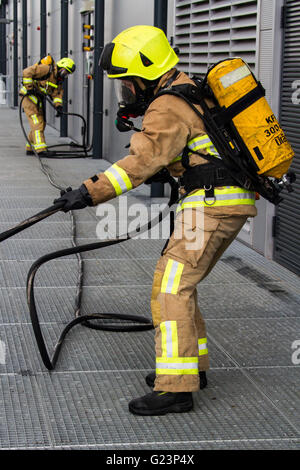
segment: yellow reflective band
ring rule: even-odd
[[[49,86],[52,86],[54,88],[58,88],[58,85],[55,84],[51,82],[47,82],[45,83]]]
[[[53,101],[55,103],[62,103],[63,100],[60,98],[54,98]]]
[[[40,86],[39,85],[39,89],[45,94],[47,94],[47,90],[44,88]]]
[[[156,359],[156,375],[198,375],[199,371],[198,366],[198,357],[189,357],[187,358],[183,357],[169,358],[161,357]]]
[[[204,150],[209,154],[215,156],[216,158],[220,158],[220,156],[211,140],[208,135],[203,135],[190,140],[187,144],[187,147],[195,152],[199,150]],[[180,155],[176,157],[170,162],[171,164],[181,160],[182,158],[182,154],[180,154]],[[188,155],[190,156],[194,153],[189,151]]]
[[[162,336],[162,355],[165,359],[165,357],[178,357],[178,342],[177,325],[177,321],[167,321],[160,324],[160,328]]]
[[[35,150],[47,148],[47,145],[44,143],[40,143],[42,144],[33,144],[33,145],[35,149]]]
[[[181,161],[182,157],[182,154],[178,156],[173,159],[170,163],[170,164],[174,163],[178,161]]]
[[[34,95],[29,95],[28,97],[33,103],[37,105],[38,104],[38,100],[37,97],[33,96]]]
[[[35,114],[31,116],[32,120],[33,120],[34,124],[38,124],[39,122],[39,121],[36,114]]]
[[[169,259],[166,267],[162,281],[161,288],[161,293],[177,294],[178,289],[180,281],[184,266],[183,264],[171,259]]]
[[[204,135],[200,137],[197,137],[189,141],[187,145],[192,151],[204,150],[208,151],[206,152],[217,157],[219,157],[219,153],[217,151],[208,135]],[[191,155],[192,153],[188,154]]]
[[[22,80],[24,85],[25,84],[33,83],[33,79],[31,78],[23,78]]]
[[[120,167],[116,164],[114,164],[107,170],[104,173],[107,177],[113,186],[116,192],[117,197],[118,196],[132,189],[132,184],[126,172]]]
[[[35,132],[35,138],[36,144],[41,144],[41,140],[40,131],[38,130],[36,131]]]
[[[207,354],[208,354],[207,343],[207,338],[200,338],[202,339],[198,339],[198,346],[199,356],[201,356]]]
[[[206,198],[204,189],[199,190],[195,192],[189,196],[185,197],[179,204],[177,208],[177,213],[185,208],[202,207],[216,207],[236,205],[255,205],[255,192],[247,190],[246,189],[234,186],[230,186],[219,189],[215,187],[214,191],[215,197]]]
[[[21,86],[20,93],[27,95],[25,94],[27,94],[27,90],[25,86],[23,86],[22,88]]]

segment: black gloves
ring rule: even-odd
[[[56,109],[56,117],[60,117],[61,116],[63,111],[63,107],[61,106],[57,106]]]
[[[71,210],[75,210],[84,208],[88,206],[93,206],[92,199],[85,185],[83,183],[79,189],[73,190],[71,188],[67,188],[66,191],[61,191],[61,197],[54,200],[54,204],[60,203],[64,203],[62,210],[63,212],[67,212]]]

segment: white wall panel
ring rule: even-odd
[[[230,56],[242,56],[254,70],[257,62],[256,52],[257,48],[257,14],[258,4],[257,0],[223,0],[194,0],[190,1],[176,0],[175,17],[175,42],[180,50],[180,63],[181,69],[190,74],[205,74],[207,66]]]
[[[125,0],[114,0],[110,2],[106,2],[106,15],[105,42],[110,42],[118,33],[127,28],[138,24],[153,25],[154,13],[154,0]],[[105,78],[104,89],[104,104],[106,111],[104,118],[104,157],[113,162],[126,155],[128,150],[124,148],[130,141],[131,132],[125,133],[120,133],[116,128],[114,124],[117,110],[117,101],[114,93],[112,80]],[[139,122],[136,126],[139,127]]]

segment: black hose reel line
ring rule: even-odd
[[[177,203],[179,199],[178,194],[179,184],[169,173],[165,168],[160,172],[164,181],[171,185],[171,194],[166,208],[153,219],[141,227],[138,227],[134,233],[130,233],[113,239],[80,246],[76,245],[76,225],[74,216],[72,211],[70,211],[72,226],[72,247],[57,251],[43,256],[33,263],[28,273],[27,280],[27,301],[32,325],[37,344],[43,363],[48,370],[53,370],[58,360],[65,337],[74,326],[80,324],[91,329],[118,332],[144,331],[154,328],[153,323],[143,316],[108,313],[96,313],[85,315],[80,314],[83,285],[83,261],[79,254],[87,251],[91,251],[120,243],[133,238],[137,235],[149,230],[162,220],[173,205]],[[74,254],[76,254],[79,262],[79,272],[75,304],[75,318],[65,326],[56,343],[52,356],[49,354],[40,325],[35,299],[34,284],[36,275],[40,267],[49,261]],[[63,203],[57,203],[25,220],[8,230],[0,234],[0,243],[63,209]],[[75,145],[82,148],[84,153],[76,152],[53,152],[54,155],[46,158],[76,158],[89,157],[87,152],[91,149],[86,147],[86,123],[83,116],[72,113],[63,113],[80,117],[83,121],[83,145]],[[34,154],[38,159],[42,170],[52,186],[59,190],[65,190],[59,184],[55,183],[34,147],[28,140],[22,118],[22,102],[26,95],[21,98],[19,109],[20,124],[22,131]],[[170,218],[170,233],[174,227],[174,219]],[[108,320],[116,320],[120,323],[108,323]],[[97,319],[97,324],[91,321]],[[54,106],[49,99],[50,106]]]
[[[75,317],[63,330],[56,344],[52,357],[50,357],[41,329],[36,306],[34,290],[34,285],[35,277],[39,268],[47,262],[56,259],[73,254],[77,254],[110,246],[132,239],[135,236],[149,230],[162,220],[173,204],[178,203],[178,184],[174,178],[172,178],[166,170],[166,180],[171,186],[171,195],[167,206],[155,219],[150,221],[142,227],[138,227],[134,233],[127,233],[126,237],[121,236],[112,240],[102,241],[90,244],[77,246],[75,242],[76,234],[73,215],[72,217],[73,227],[73,247],[54,252],[43,256],[36,261],[31,267],[28,273],[27,280],[27,301],[32,325],[37,344],[43,363],[48,370],[53,370],[56,364],[65,338],[68,332],[76,325],[82,324],[90,329],[120,332],[142,331],[154,329],[153,324],[148,319],[141,316],[110,313],[95,313],[87,315],[81,315],[80,313],[83,282],[83,269],[80,262],[80,273],[77,288],[75,307]],[[54,214],[63,208],[62,204],[58,203],[25,220],[14,227],[0,234],[0,242],[5,240],[25,229]],[[119,325],[107,323],[107,320],[118,320],[133,324],[129,325]],[[47,174],[50,183],[60,190],[61,188],[53,182],[40,160],[43,172]],[[98,320],[97,324],[91,323],[91,320]],[[104,324],[99,324],[99,320],[105,320]],[[174,220],[171,218],[172,225]]]

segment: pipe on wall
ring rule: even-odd
[[[6,75],[7,71],[7,63],[6,42],[6,24],[4,23],[0,23],[0,52],[1,50],[0,59],[0,73],[4,75]],[[1,2],[0,9],[0,18],[5,19],[6,19],[6,2]]]
[[[17,0],[14,0],[13,5],[13,34],[14,38],[13,51],[13,106],[16,107],[18,106],[18,4]]]
[[[69,18],[68,11],[68,0],[61,0],[61,57],[68,57],[68,37],[69,31],[68,22]],[[68,137],[68,115],[62,115],[60,122],[60,137]],[[64,91],[63,100],[63,112],[68,113],[68,80],[65,80],[63,84]]]
[[[27,68],[28,62],[27,64],[28,48],[28,44],[27,23],[27,0],[22,0],[22,32],[23,36],[22,45],[22,65],[23,69]]]
[[[47,54],[47,18],[46,20],[47,12],[47,0],[41,0],[40,3],[40,54],[41,58],[46,56]]]
[[[104,45],[104,14],[105,0],[97,0],[95,3],[95,7],[94,14],[95,18],[94,59],[94,104],[93,135],[93,158],[97,159],[102,158],[103,140],[103,72],[99,65],[99,61]]]

